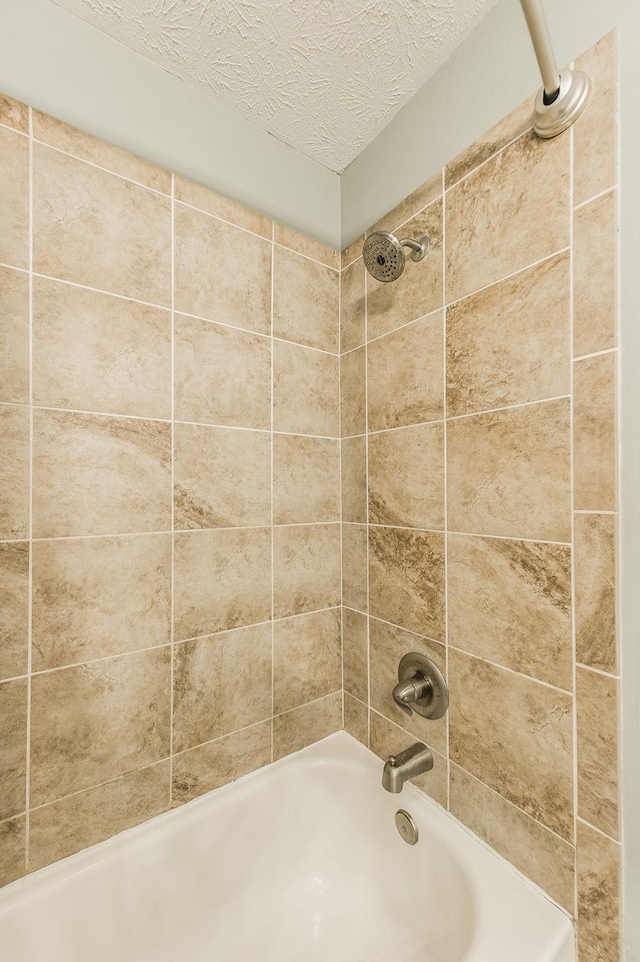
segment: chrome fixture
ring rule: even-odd
[[[385,790],[391,793],[397,794],[401,792],[405,782],[429,771],[434,767],[434,760],[431,751],[425,744],[418,742],[396,756],[391,755],[383,766],[382,785]]]
[[[428,251],[430,244],[429,238],[424,236],[417,240],[410,238],[399,239],[393,234],[386,231],[376,231],[366,238],[363,249],[364,264],[369,272],[376,280],[386,283],[396,280],[404,271],[406,260],[403,247],[408,247],[412,250],[411,258],[415,261],[421,261]]]
[[[403,809],[396,811],[395,819],[395,823],[398,831],[403,840],[408,844],[415,845],[419,839],[419,831],[411,815]]]
[[[393,690],[393,700],[405,713],[410,715],[414,712],[428,719],[437,719],[443,716],[447,710],[449,702],[448,688],[444,678],[434,662],[419,652],[410,652],[401,659],[398,669],[398,683]]]
[[[565,130],[579,117],[587,103],[590,87],[589,77],[581,71],[567,69],[559,71],[556,62],[546,21],[540,0],[521,0],[521,4],[527,24],[543,81],[543,87],[538,93],[535,100],[533,118],[534,131],[541,138],[548,139],[556,136]]]

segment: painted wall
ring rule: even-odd
[[[339,239],[339,176],[266,133],[136,53],[47,0],[0,0],[0,91],[10,95],[264,213],[286,225],[306,233],[335,248]]]

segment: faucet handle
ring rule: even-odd
[[[422,716],[431,719],[439,719],[448,709],[449,697],[446,681],[433,661],[419,652],[412,652],[405,655],[399,663],[398,672],[399,683],[393,689],[393,700],[406,713],[411,715],[413,711]]]

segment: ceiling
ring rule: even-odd
[[[265,130],[335,172],[344,170],[468,35],[498,0],[55,0],[59,4]]]

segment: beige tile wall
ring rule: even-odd
[[[224,198],[14,101],[0,99],[0,885],[226,783],[342,727],[339,333],[339,255]],[[343,416],[358,426],[364,417],[364,395],[345,404]]]
[[[580,962],[614,962],[620,955],[619,919],[618,668],[616,633],[616,210],[617,206],[616,37],[610,34],[579,60],[594,82],[591,103],[574,128],[550,142],[539,141],[529,128],[531,101],[524,104],[371,228],[430,235],[433,247],[423,263],[409,263],[400,280],[384,286],[365,274],[361,238],[343,252],[341,278],[343,567],[345,728],[383,757],[423,738],[433,749],[436,766],[418,785],[543,888],[577,919]],[[447,672],[452,700],[447,718],[436,723],[402,714],[391,699],[399,658],[410,649],[424,651]]]

